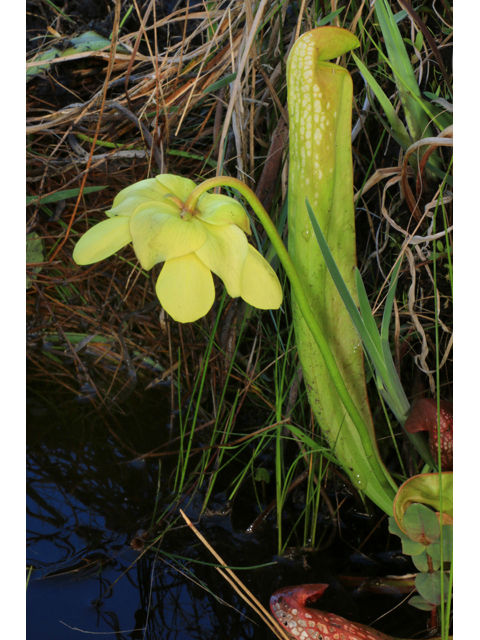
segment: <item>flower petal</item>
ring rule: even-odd
[[[283,297],[280,283],[274,271],[268,263],[257,250],[248,244],[248,254],[243,271],[242,282],[242,290],[241,297],[248,303],[260,309],[276,309],[280,307]]]
[[[177,196],[183,203],[196,186],[192,180],[175,175],[169,174],[161,174],[156,176],[155,180],[157,181],[164,195],[172,193]]]
[[[206,266],[222,279],[230,296],[237,297],[242,294],[242,274],[247,257],[248,243],[244,232],[235,225],[229,224],[222,226],[209,225],[208,223],[202,223],[207,232],[205,244],[194,252]]]
[[[161,304],[174,320],[185,323],[194,321],[205,315],[209,311],[213,304],[215,296],[215,290],[212,276],[210,272],[194,253],[167,261],[163,267],[157,282],[156,291]]]
[[[130,216],[137,207],[142,204],[155,202],[160,204],[165,213],[179,214],[179,209],[177,205],[169,199],[165,197],[165,191],[155,178],[140,181],[124,189],[118,193],[114,200],[112,208],[106,212],[108,217],[119,216]]]
[[[221,195],[211,194],[205,194],[200,197],[197,207],[199,211],[197,217],[206,222],[213,225],[218,225],[235,224],[246,233],[251,233],[249,220],[245,210],[240,203],[230,197]]]
[[[182,219],[178,215],[173,216],[163,212],[163,205],[147,203],[138,207],[130,219],[130,229],[134,250],[143,268],[148,270],[158,263],[183,256],[199,249],[205,242],[207,234],[203,224],[194,218],[187,221]]]
[[[89,229],[80,239],[76,245],[73,254],[73,258],[77,264],[82,265],[91,264],[102,260],[112,255],[126,245],[132,240],[129,228],[129,218],[123,217],[115,217],[101,222]]]

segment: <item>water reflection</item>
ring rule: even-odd
[[[129,543],[140,531],[149,529],[156,500],[158,513],[164,498],[168,501],[168,481],[176,458],[162,460],[162,480],[158,491],[158,462],[154,460],[136,460],[139,451],[148,452],[170,437],[168,425],[162,419],[158,395],[153,403],[146,403],[117,415],[97,414],[88,406],[70,406],[68,411],[48,408],[39,409],[38,400],[29,414],[27,464],[27,565],[33,568],[28,590],[28,637],[36,640],[80,638],[86,632],[111,632],[115,638],[169,638],[181,640],[189,638],[265,638],[264,630],[243,618],[244,602],[238,603],[230,587],[221,581],[213,567],[203,567],[199,572],[204,583],[216,591],[217,598],[192,580],[200,580],[186,566],[180,574],[181,566],[166,559],[163,552],[211,561],[204,549],[199,547],[189,531],[182,529],[161,541],[161,551],[135,551]],[[230,520],[224,517],[225,528],[218,526],[221,517],[208,521],[217,541],[224,540],[235,554],[239,550],[240,541],[232,544]],[[203,498],[199,493],[187,508],[194,519],[198,514]],[[170,412],[163,411],[167,421]]]

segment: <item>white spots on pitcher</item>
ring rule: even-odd
[[[291,178],[292,188],[295,182],[295,190],[306,190],[313,205],[317,207],[320,197],[315,187],[326,175],[331,176],[333,168],[327,167],[324,162],[321,170],[321,159],[328,157],[333,141],[332,125],[337,117],[337,112],[332,113],[330,101],[324,101],[319,83],[316,81],[317,67],[317,55],[313,37],[307,34],[297,42],[293,55],[290,61],[289,86],[289,108],[291,112],[291,162],[299,168],[294,177],[292,172]]]

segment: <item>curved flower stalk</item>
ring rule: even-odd
[[[356,262],[352,162],[350,136],[351,130],[352,80],[345,69],[327,61],[358,46],[358,39],[347,30],[334,27],[321,27],[305,34],[295,43],[287,62],[287,78],[290,124],[289,209],[289,252],[307,296],[310,307],[328,343],[348,393],[357,411],[356,418],[339,397],[337,380],[332,377],[330,368],[306,322],[295,295],[293,304],[296,339],[311,407],[335,455],[358,489],[363,490],[383,510],[391,514],[396,485],[384,466],[378,452],[365,381],[362,345],[330,275],[318,245],[306,206],[307,199],[348,288],[356,303],[354,269]]]
[[[73,253],[73,258],[78,265],[91,264],[107,258],[131,242],[141,266],[147,271],[160,262],[165,262],[156,285],[156,292],[161,304],[174,319],[181,322],[192,322],[205,315],[213,305],[215,294],[212,272],[221,278],[232,297],[241,297],[248,303],[260,309],[278,309],[282,301],[282,290],[276,274],[260,253],[248,243],[246,235],[251,233],[248,217],[242,206],[234,199],[223,195],[203,194],[191,209],[186,202],[196,186],[193,181],[176,175],[162,174],[154,178],[141,181],[122,190],[114,199],[113,206],[107,213],[108,218],[92,227],[78,242]]]

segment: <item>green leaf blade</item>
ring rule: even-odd
[[[48,204],[57,202],[78,196],[80,189],[76,188],[57,192],[38,198],[38,196],[26,196],[26,205],[36,203],[38,199],[40,204]],[[83,191],[84,195],[97,192],[107,188],[107,185],[103,186],[84,187]]]

